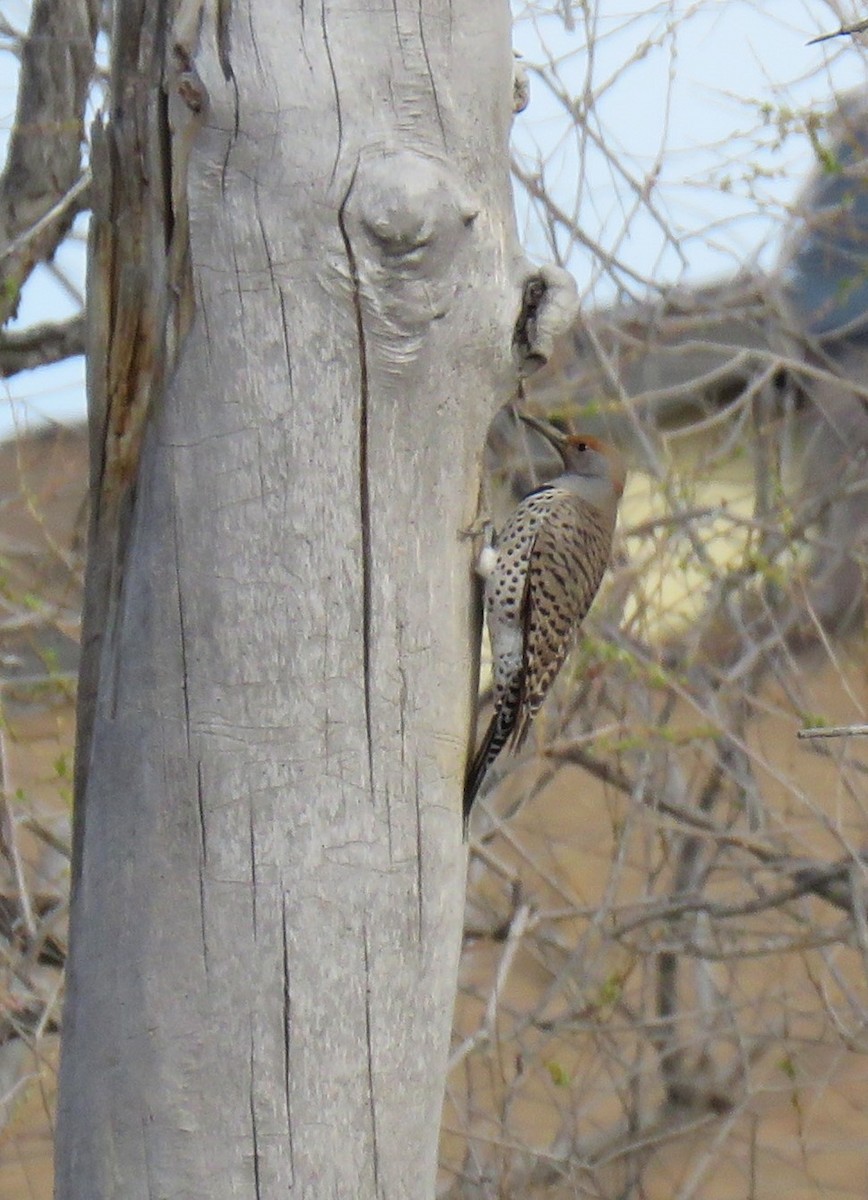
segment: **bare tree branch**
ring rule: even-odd
[[[33,369],[85,353],[85,319],[83,314],[79,314],[60,324],[45,323],[20,331],[0,332],[0,378],[8,378],[22,371]]]
[[[81,177],[85,104],[94,74],[94,53],[99,7],[97,0],[34,0],[29,30],[22,48],[17,110],[5,168],[0,179],[0,247],[16,247],[0,260],[0,326],[16,311],[20,289],[37,263],[51,257],[79,208],[63,202]],[[30,236],[24,236],[36,227],[39,231]]]

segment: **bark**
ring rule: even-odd
[[[275,5],[267,0],[206,8],[200,37],[198,5],[120,2],[115,26],[111,121],[94,136],[95,212],[90,271],[93,505],[80,704],[71,950],[60,1087],[57,1200],[151,1197],[433,1197],[438,1129],[463,905],[460,795],[476,684],[470,546],[460,533],[475,516],[479,456],[489,415],[516,390],[511,341],[529,271],[514,251],[506,147],[512,95],[508,5],[500,0]]]

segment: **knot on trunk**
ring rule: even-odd
[[[341,210],[342,228],[364,311],[382,336],[420,334],[429,323],[445,316],[467,273],[460,270],[461,257],[470,251],[473,225],[481,207],[448,164],[424,152],[400,148],[369,148],[361,154]]]

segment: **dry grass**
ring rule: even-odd
[[[63,964],[66,940],[74,681],[77,662],[82,556],[82,523],[86,473],[86,448],[83,430],[47,432],[0,445],[0,757],[0,1117],[0,1199],[51,1196],[51,1150]]]

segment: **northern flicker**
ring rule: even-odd
[[[621,457],[615,448],[588,435],[568,436],[524,413],[519,418],[544,437],[559,453],[564,468],[555,478],[527,494],[508,518],[494,546],[484,550],[478,567],[485,580],[484,603],[493,659],[494,714],[467,776],[464,799],[465,822],[487,771],[509,739],[518,748],[578,635],[581,624],[596,594],[609,561],[618,505],[626,477]]]

